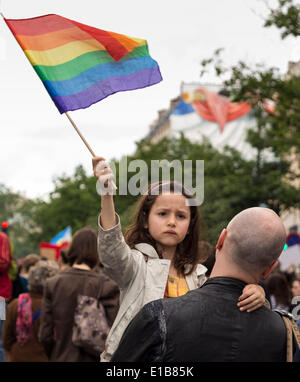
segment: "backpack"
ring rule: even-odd
[[[292,314],[289,313],[283,310],[274,309],[274,311],[280,315],[284,322],[286,329],[286,362],[293,362],[293,356],[294,350],[295,348],[299,350],[300,348],[300,333],[296,323],[293,318]]]
[[[108,324],[104,308],[100,301],[99,301],[101,294],[104,281],[103,280],[97,298],[86,296],[81,294],[77,296],[77,304],[74,315],[74,322],[72,336],[72,341],[74,345],[83,349],[92,356],[100,356],[104,349],[106,339],[108,335],[110,328]]]

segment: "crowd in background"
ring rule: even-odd
[[[72,339],[74,317],[78,295],[85,295],[97,298],[103,305],[108,323],[111,327],[118,310],[119,290],[115,283],[103,275],[97,252],[97,236],[95,231],[89,228],[83,228],[74,234],[71,246],[66,250],[62,249],[58,260],[50,260],[46,257],[34,254],[30,254],[21,259],[14,259],[11,253],[11,247],[6,233],[0,233],[0,248],[7,246],[7,254],[2,254],[1,259],[0,286],[0,296],[4,296],[6,303],[6,317],[1,322],[0,362],[30,362],[69,361],[74,362],[99,361],[99,355],[91,354],[73,344]],[[101,294],[97,293],[101,288]]]

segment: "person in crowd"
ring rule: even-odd
[[[114,209],[112,180],[113,174],[107,162],[101,157],[94,157],[92,161],[95,176],[99,179],[101,194],[101,214],[99,218],[98,243],[98,251],[100,260],[103,265],[105,273],[119,285],[122,303],[117,317],[107,339],[105,351],[101,355],[101,361],[109,361],[117,347],[122,335],[129,323],[145,304],[156,299],[178,297],[202,285],[206,280],[206,267],[199,263],[199,252],[198,248],[200,219],[197,206],[188,204],[189,201],[195,202],[191,193],[182,185],[176,182],[159,182],[149,186],[148,191],[140,198],[132,224],[128,229],[124,239],[121,229],[120,220]],[[265,298],[264,291],[259,285],[247,285],[241,292],[240,301],[236,299],[234,303],[239,305],[240,309],[253,310],[263,305]]]
[[[10,279],[12,283],[12,293],[11,298],[9,302],[13,299],[18,296],[18,294],[22,293],[23,289],[19,275],[19,268],[16,259],[14,258],[13,251],[13,246],[10,240],[11,256],[11,261],[10,265],[8,269],[8,274]],[[4,221],[4,222],[1,223],[1,231],[6,234],[9,239],[9,227],[8,223]]]
[[[292,282],[292,286],[291,290],[293,298],[292,299],[291,306],[290,310],[293,315],[295,320],[296,320],[299,330],[300,330],[300,275],[296,276]],[[300,356],[299,359],[300,361]]]
[[[37,262],[41,260],[40,256],[35,254],[28,254],[24,259],[21,265],[19,275],[24,293],[27,292],[28,292],[28,277],[30,268],[36,264]]]
[[[206,274],[207,279],[209,277],[215,262],[215,249],[209,242],[201,240],[200,242],[199,240],[198,246],[200,254],[200,263],[204,265],[207,269]]]
[[[67,254],[67,250],[65,249],[61,249],[60,254],[60,256],[58,260],[58,263],[60,267],[60,270],[63,271],[68,268],[69,268],[69,264]]]
[[[271,307],[272,309],[285,310],[289,313],[291,302],[291,297],[290,288],[286,276],[281,272],[277,271],[271,273],[265,281],[265,283],[269,291],[270,295]]]
[[[9,273],[10,278],[12,281],[12,294],[11,298],[9,302],[18,297],[20,294],[29,292],[28,291],[28,282],[27,280],[30,267],[34,266],[39,260],[40,259],[36,257],[38,255],[34,255],[35,257],[35,260],[31,262],[30,266],[27,268],[27,272],[22,271],[24,275],[24,272],[26,277],[25,277],[21,275],[22,267],[22,265],[15,262],[15,263],[17,267],[17,271],[15,274],[15,267],[13,267],[13,271],[14,275],[13,276],[11,270],[12,266],[10,266]],[[26,260],[25,264],[25,266],[27,262]],[[22,259],[23,261],[26,259]]]
[[[6,234],[2,232],[0,232],[0,296],[8,300],[11,298],[12,292],[12,283],[9,277],[8,272],[12,257],[11,254],[11,248],[9,240]]]
[[[28,287],[29,293],[23,293],[9,303],[7,307],[7,313],[3,328],[2,338],[3,344],[6,354],[6,360],[12,362],[48,362],[47,357],[38,339],[38,334],[40,323],[40,313],[42,301],[43,290],[46,279],[57,274],[59,270],[57,263],[52,261],[38,261],[30,268],[28,276]]]
[[[291,291],[294,298],[295,297],[300,296],[300,276],[296,276],[298,277],[295,277],[292,283],[292,287]]]
[[[180,361],[203,362],[217,361],[222,362],[256,361],[275,362],[286,361],[286,329],[281,316],[264,306],[251,313],[239,310],[235,303],[246,284],[255,283],[269,274],[276,265],[285,243],[286,234],[283,224],[274,211],[266,208],[255,207],[247,209],[236,215],[220,235],[216,247],[216,261],[209,278],[202,287],[176,299],[160,299],[147,304],[130,323],[122,338],[119,346],[112,358],[112,362],[133,361],[141,361],[145,362],[158,361],[176,362]]]
[[[96,231],[87,227],[77,231],[74,235],[67,254],[68,260],[70,267],[61,272],[53,278],[47,280],[44,292],[42,307],[40,332],[39,337],[41,342],[50,361],[59,362],[94,362],[99,361],[99,356],[94,356],[87,352],[82,348],[73,344],[72,337],[75,310],[77,306],[77,299],[78,295],[90,296],[99,300],[104,307],[106,316],[109,326],[112,325],[117,313],[119,305],[119,290],[116,284],[104,275],[98,274],[92,270],[99,262],[97,251],[97,236]]]
[[[7,303],[10,299],[12,294],[12,282],[9,277],[8,271],[11,263],[11,246],[8,237],[4,232],[0,232],[0,292],[1,304]],[[3,321],[0,319],[0,362],[5,362],[5,356],[2,344],[1,337]]]

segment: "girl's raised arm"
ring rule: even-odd
[[[139,263],[136,258],[132,255],[131,250],[125,241],[121,229],[120,222],[115,211],[113,197],[114,186],[112,182],[113,174],[107,162],[101,157],[93,157],[93,168],[95,176],[99,179],[99,184],[101,191],[101,210],[98,233],[98,251],[99,259],[105,269],[105,273],[118,284],[119,288],[125,288],[131,281],[136,273],[137,268]]]
[[[93,157],[92,161],[93,165],[94,175],[99,179],[100,183],[100,187],[103,191],[107,190],[107,194],[101,193],[101,225],[105,231],[113,227],[117,224],[115,211],[113,197],[113,191],[112,184],[113,174],[108,164],[103,157]]]

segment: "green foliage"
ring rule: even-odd
[[[278,0],[278,8],[274,9],[269,9],[270,13],[265,23],[265,27],[275,26],[282,30],[281,35],[283,39],[291,35],[296,37],[300,35],[300,4],[293,0]]]
[[[71,225],[73,233],[84,226],[90,226],[97,229],[97,215],[99,211],[100,204],[100,200],[99,196],[96,192],[96,179],[87,176],[82,166],[78,166],[75,170],[74,175],[70,177],[62,176],[57,178],[54,183],[55,187],[54,191],[50,193],[50,198],[49,202],[41,201],[37,203],[35,213],[35,221],[37,226],[41,227],[41,231],[33,233],[32,239],[36,241],[43,241],[47,242],[54,236],[69,225]]]
[[[13,253],[14,257],[23,257],[29,253],[38,252],[38,245],[30,240],[29,233],[32,227],[31,215],[33,202],[27,199],[19,193],[12,191],[0,183],[0,218],[1,222],[6,220],[9,224],[8,235],[12,245]]]

